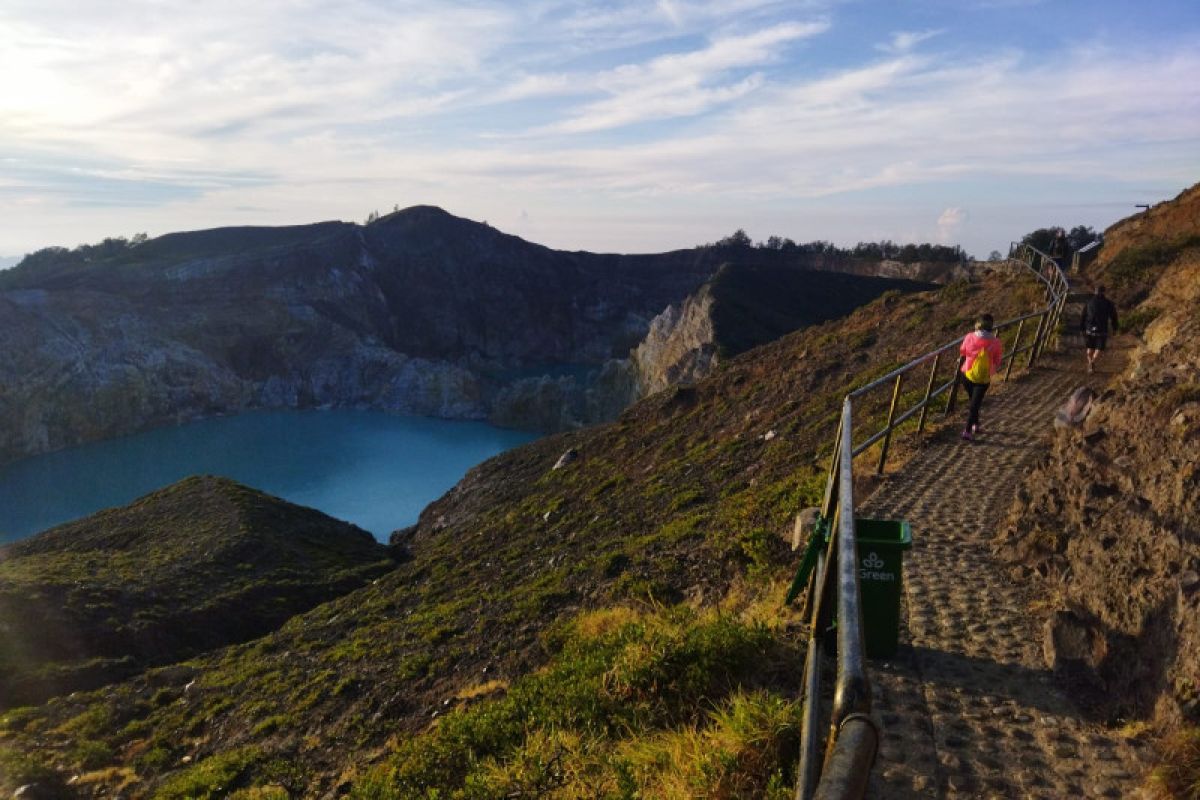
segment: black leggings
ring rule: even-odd
[[[985,393],[989,387],[989,383],[973,383],[960,372],[960,378],[968,396],[968,415],[966,423],[967,430],[979,423],[980,412]]]

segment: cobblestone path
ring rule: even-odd
[[[915,455],[902,474],[888,478],[858,511],[862,516],[909,520],[915,541],[905,560],[905,598],[900,651],[893,660],[872,662],[873,703],[883,725],[883,738],[868,797],[881,798],[1136,798],[1151,754],[1146,743],[1085,719],[1055,684],[1042,656],[1042,616],[1031,610],[1038,588],[1011,581],[1007,567],[993,558],[990,544],[1028,466],[1036,457],[1052,427],[1053,412],[1077,385],[1089,384],[1097,389],[1105,375],[1086,376],[1079,343],[1066,338],[1067,353],[1048,357],[1033,372],[993,389],[983,403],[983,434],[975,444],[960,441],[957,428],[941,434]],[[1109,350],[1100,371],[1112,374],[1120,365],[1122,353]]]

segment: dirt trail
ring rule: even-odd
[[[1061,353],[1048,355],[1033,372],[993,389],[983,404],[983,435],[973,444],[960,441],[957,428],[942,433],[912,458],[903,473],[889,478],[859,509],[862,516],[909,520],[915,542],[906,556],[902,648],[894,660],[872,662],[873,702],[883,724],[883,739],[869,794],[872,798],[1136,798],[1150,754],[1145,739],[1129,738],[1085,717],[1057,686],[1042,657],[1042,615],[1034,611],[1043,588],[1011,581],[1008,567],[991,556],[991,540],[1024,475],[1051,430],[1053,412],[1077,385],[1099,388],[1122,367],[1126,351],[1118,341],[1102,358],[1097,375],[1087,376],[1078,338],[1067,336]]]

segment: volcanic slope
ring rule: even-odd
[[[148,495],[125,507],[103,511],[0,549],[0,625],[4,646],[0,653],[0,707],[27,704],[55,694],[98,685],[144,671],[148,666],[178,662],[206,650],[259,637],[294,615],[361,586],[393,568],[388,549],[363,530],[310,509],[299,507],[219,477],[193,477]]]
[[[6,782],[75,780],[72,792],[98,796],[119,787],[130,796],[186,797],[241,790],[244,797],[352,793],[361,797],[457,796],[663,794],[786,796],[792,778],[802,626],[778,605],[792,560],[779,536],[798,509],[813,502],[821,491],[829,445],[844,392],[963,332],[983,308],[1002,318],[1039,305],[1041,288],[1028,276],[995,274],[978,283],[956,283],[931,294],[888,294],[842,320],[809,328],[736,357],[698,384],[666,390],[633,406],[616,423],[544,439],[487,461],[423,513],[417,526],[397,538],[413,557],[366,587],[298,616],[269,636],[192,660],[193,678],[155,671],[99,693],[78,694],[7,714],[0,725]]]
[[[394,213],[366,226],[334,222],[284,228],[236,228],[169,234],[84,264],[65,251],[32,257],[0,278],[0,384],[0,461],[215,413],[262,407],[362,406],[430,416],[482,419],[488,412],[489,373],[550,364],[598,363],[626,354],[641,337],[650,318],[698,286],[716,267],[719,253],[706,248],[642,257],[555,251],[431,207],[421,206]]]
[[[1049,599],[1045,632],[1047,661],[1071,679],[1083,702],[1103,719],[1152,728],[1162,735],[1164,762],[1152,779],[1166,797],[1194,797],[1200,782],[1200,466],[1196,455],[1200,437],[1200,185],[1106,230],[1103,250],[1086,277],[1093,284],[1104,284],[1120,306],[1122,329],[1136,335],[1136,342],[1109,341],[1127,354],[1130,368],[1117,374],[1111,352],[1102,357],[1088,383],[1098,396],[1081,429],[1060,431],[1014,501],[998,547],[1014,561],[1017,578],[1041,582]]]
[[[814,256],[761,248],[709,246],[658,254],[626,255],[556,251],[426,205],[387,215],[365,226],[336,222],[276,228],[229,228],[169,234],[136,244],[39,251],[0,276],[0,437],[0,461],[219,413],[258,408],[349,406],[448,418],[495,418],[511,425],[559,430],[615,416],[629,401],[628,394],[602,383],[593,388],[594,402],[565,414],[533,401],[542,384],[519,385],[563,367],[600,366],[625,358],[665,307],[683,300],[725,263],[752,263],[804,274],[810,296],[825,297],[827,285],[856,300],[894,287],[917,288],[915,283],[807,272]],[[823,321],[849,310],[837,302],[804,308],[806,319]]]

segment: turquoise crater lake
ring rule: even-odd
[[[392,530],[413,524],[423,508],[453,486],[471,467],[503,451],[536,438],[534,434],[497,428],[483,423],[396,416],[370,411],[333,410],[329,411],[267,411],[210,419],[28,458],[0,468],[0,542],[12,541],[108,507],[123,505],[145,494],[193,474],[218,474],[361,526],[384,542]]]

